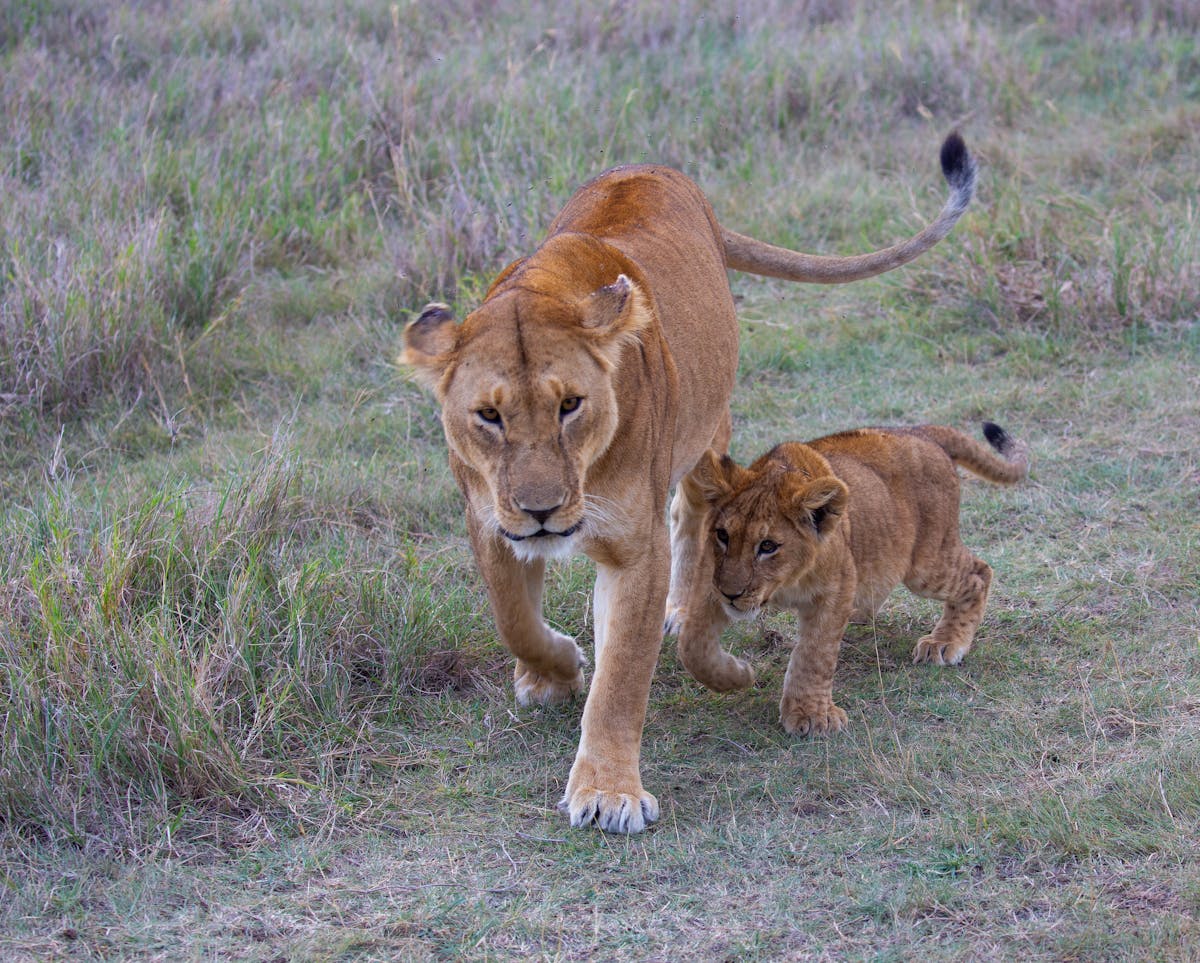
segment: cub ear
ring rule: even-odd
[[[425,307],[420,316],[406,325],[403,334],[403,350],[399,358],[401,364],[412,366],[417,377],[429,387],[435,387],[452,357],[457,343],[459,328],[448,306],[440,303],[431,303]]]
[[[745,470],[739,466],[727,455],[718,455],[714,449],[708,449],[689,473],[680,481],[685,493],[692,505],[713,504],[732,492]]]
[[[799,525],[811,525],[819,537],[823,538],[833,531],[846,509],[849,493],[845,483],[833,476],[824,476],[799,485],[788,494],[786,507],[790,517]]]
[[[632,336],[652,322],[652,314],[643,292],[628,276],[621,273],[614,282],[598,289],[586,297],[581,305],[583,329],[611,337]]]

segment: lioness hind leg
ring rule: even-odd
[[[981,621],[986,604],[992,571],[988,564],[960,546],[957,555],[936,576],[906,580],[906,586],[916,594],[945,602],[943,614],[932,632],[918,640],[913,653],[913,662],[943,665],[959,664],[971,648],[975,632]]]
[[[704,552],[705,525],[709,506],[702,489],[692,479],[697,466],[693,465],[677,486],[669,508],[671,565],[669,586],[664,623],[664,635],[673,635],[681,630],[684,616],[690,605],[689,597],[692,592],[709,593],[712,584],[696,580],[696,564]],[[732,433],[732,417],[727,405],[716,431],[708,446],[718,454],[727,453]]]

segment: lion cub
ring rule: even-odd
[[[749,665],[720,648],[720,633],[731,621],[751,619],[766,605],[795,610],[802,626],[785,674],[780,719],[788,733],[817,735],[842,729],[847,714],[832,701],[832,683],[842,636],[849,620],[869,618],[900,582],[917,595],[944,601],[944,613],[932,632],[916,642],[914,663],[957,664],[967,655],[985,606],[992,569],[963,546],[958,531],[960,485],[955,464],[993,483],[1014,484],[1027,474],[1027,449],[996,425],[985,422],[982,431],[995,452],[953,428],[933,425],[904,429],[858,429],[802,443],[782,443],[745,469],[710,450],[683,483],[684,494],[697,512],[707,510],[705,549],[678,639],[678,653],[685,667],[699,681],[718,692],[747,687],[755,678]]]

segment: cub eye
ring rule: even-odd
[[[484,407],[477,410],[476,415],[483,421],[489,424],[500,424],[502,419],[498,410],[492,407]]]
[[[583,399],[579,396],[570,396],[563,399],[560,404],[560,415],[567,415],[577,411],[580,407]]]
[[[768,556],[775,553],[779,549],[779,544],[769,539],[761,541],[758,547],[758,554],[761,556]]]
[[[728,546],[729,540],[728,532],[723,528],[715,528],[714,534],[718,542],[723,546]]]

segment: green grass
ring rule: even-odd
[[[859,9],[777,2],[736,13],[711,2],[564,7],[527,0],[495,4],[72,4],[40,0],[0,9],[0,920],[4,958],[289,959],[500,958],[1187,959],[1200,932],[1200,529],[1195,522],[1200,422],[1199,19],[1188,3],[902,3]],[[955,670],[911,667],[910,648],[937,616],[933,604],[897,592],[874,623],[849,630],[834,689],[852,725],[829,741],[791,741],[777,723],[777,703],[793,625],[784,615],[730,632],[726,642],[757,666],[753,691],[719,697],[686,678],[668,641],[653,685],[642,772],[663,819],[636,839],[570,830],[555,809],[577,744],[580,705],[519,711],[469,550],[435,404],[393,364],[403,323],[429,299],[469,312],[501,266],[530,249],[572,190],[610,163],[656,160],[695,176],[728,227],[810,250],[850,254],[906,237],[939,208],[938,140],[960,127],[982,165],[978,201],[947,241],[913,265],[881,279],[827,290],[734,275],[743,328],[733,452],[748,460],[772,444],[862,424],[997,420],[1032,447],[1032,478],[1014,490],[964,485],[963,537],[997,572],[975,651]],[[591,566],[578,559],[550,571],[547,617],[590,647]]]

